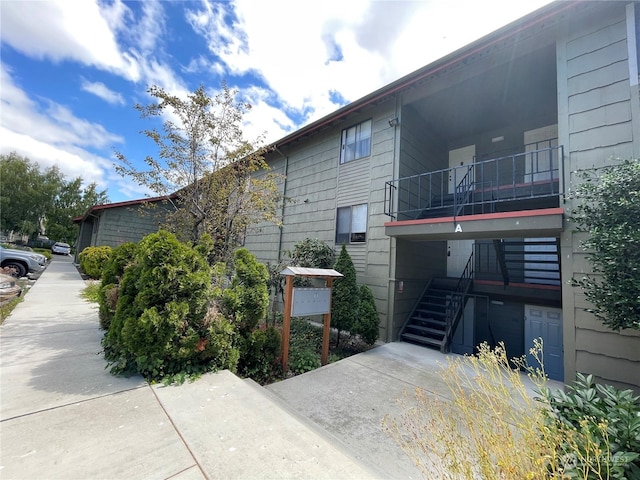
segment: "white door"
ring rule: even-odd
[[[535,338],[542,338],[543,344],[543,353],[542,358],[545,372],[551,380],[564,381],[563,354],[562,310],[558,308],[528,305],[525,305],[525,351],[527,354],[527,360],[530,366],[539,367],[534,358],[529,354],[529,350],[533,347]]]
[[[549,148],[554,148],[558,146],[558,130],[556,124],[524,132],[524,140],[527,154],[525,158],[525,183],[556,179],[558,178],[558,163],[557,152],[551,151],[544,151],[533,154],[532,152]]]
[[[447,276],[457,278],[461,276],[473,249],[474,240],[449,240],[447,243]],[[472,145],[449,151],[449,169],[462,166],[472,165],[475,154],[475,145]],[[453,194],[457,185],[462,179],[468,170],[467,168],[456,168],[455,173],[452,170],[449,179],[449,193]]]

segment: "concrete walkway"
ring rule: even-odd
[[[416,386],[445,399],[450,394],[440,376],[441,367],[449,356],[407,343],[391,343],[264,388],[249,380],[243,380],[227,371],[206,375],[195,382],[173,387],[151,386],[138,377],[121,379],[108,373],[101,350],[97,308],[78,295],[86,287],[69,258],[57,256],[0,329],[0,477],[4,479],[270,479],[412,479],[423,478],[419,470],[384,430],[381,422],[387,414],[396,416],[401,412],[396,400],[407,395],[410,402]]]
[[[0,329],[0,476],[4,479],[211,479],[258,478],[291,479],[382,478],[381,473],[357,460],[338,439],[285,408],[264,389],[249,381],[242,380],[227,371],[206,375],[197,382],[176,387],[149,386],[142,378],[116,378],[106,371],[100,344],[102,333],[98,327],[97,309],[78,295],[86,286],[69,257],[54,257],[53,261]]]

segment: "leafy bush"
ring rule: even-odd
[[[279,361],[281,349],[281,339],[279,331],[273,327],[268,327],[264,330],[259,329],[252,332],[246,337],[242,343],[240,359],[238,367],[238,373],[243,376],[251,378],[261,384],[266,384],[271,382],[280,376],[282,371]]]
[[[640,330],[640,308],[638,308],[638,291],[640,291],[640,161],[636,160],[598,170],[590,170],[579,172],[584,182],[577,187],[574,197],[582,202],[573,209],[570,218],[576,224],[579,231],[587,232],[590,236],[582,244],[587,253],[595,275],[587,275],[573,280],[572,284],[583,289],[586,297],[595,307],[589,310],[607,326],[615,331],[627,328]]]
[[[332,291],[331,319],[332,327],[337,329],[338,333],[336,341],[336,347],[340,342],[340,335],[341,331],[346,331],[351,332],[354,326],[358,316],[359,302],[359,291],[356,282],[356,273],[354,265],[351,258],[343,244],[337,260],[334,269],[344,276],[334,279]]]
[[[360,298],[358,315],[354,324],[352,331],[353,334],[357,334],[361,337],[363,341],[369,345],[373,345],[379,337],[379,318],[373,295],[370,289],[367,285],[361,285],[359,291]]]
[[[313,239],[307,238],[296,243],[292,252],[287,252],[291,260],[291,264],[300,267],[317,268],[321,268],[325,269],[332,268],[335,258],[335,254],[332,248],[324,242],[318,239]]]
[[[137,245],[132,242],[126,242],[113,249],[109,258],[104,265],[101,280],[101,286],[98,295],[100,325],[102,329],[107,330],[115,313],[118,299],[118,287],[124,273],[125,268],[134,261]]]
[[[640,397],[634,396],[632,390],[619,390],[609,385],[595,384],[592,374],[587,376],[578,373],[576,381],[564,392],[560,390],[553,392],[547,388],[541,390],[543,402],[550,407],[544,409],[548,425],[562,434],[563,440],[557,447],[557,454],[562,461],[564,474],[572,478],[595,478],[640,479]]]
[[[94,279],[100,279],[102,275],[103,269],[106,263],[109,259],[112,251],[112,248],[108,246],[102,246],[98,247],[86,247],[78,256],[80,268],[85,274]]]
[[[319,368],[321,365],[321,361],[319,353],[315,350],[311,348],[295,348],[292,346],[289,357],[288,365],[290,370],[295,374],[301,374]]]
[[[178,241],[174,236],[164,230],[144,238],[138,246],[132,263],[126,268],[119,286],[116,310],[103,341],[106,357],[112,367],[112,373],[137,372],[149,380],[180,381],[186,376],[225,368],[235,371],[240,354],[234,344],[235,332],[232,324],[221,315],[209,310],[210,290],[210,270],[206,261],[194,250]]]
[[[245,248],[240,248],[234,252],[234,273],[230,287],[222,291],[222,307],[225,314],[234,320],[241,335],[246,336],[257,327],[260,321],[265,318],[269,301],[267,284],[270,279],[265,265],[258,262],[255,256]]]

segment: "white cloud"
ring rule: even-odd
[[[1,34],[2,42],[10,45],[17,50],[35,59],[49,59],[55,62],[70,60],[129,75],[136,71],[129,66],[129,59],[121,54],[112,30],[103,16],[97,3],[88,1],[72,2],[61,0],[49,0],[45,1],[0,1],[1,15]]]
[[[14,82],[9,69],[0,65],[0,82],[2,86],[0,93],[2,112],[0,119],[0,154],[7,154],[14,151],[45,168],[56,165],[68,179],[82,177],[86,184],[95,182],[100,189],[105,189],[114,183],[122,188],[132,189],[128,186],[129,181],[112,177],[113,161],[89,150],[90,149],[109,149],[115,143],[121,143],[123,138],[108,131],[102,125],[83,119],[77,118],[68,108],[46,99],[33,100]]]
[[[131,31],[133,35],[137,46],[144,52],[150,52],[154,50],[157,41],[165,31],[165,23],[164,12],[160,3],[155,0],[146,0],[141,3],[143,12],[142,17],[136,28]]]
[[[332,101],[331,92],[337,92],[347,101],[353,101],[437,59],[544,4],[550,0],[513,1],[509,0],[492,0],[480,3],[475,0],[418,2],[405,0],[389,1],[362,0],[358,1],[327,1],[313,4],[292,0],[273,0],[269,2],[256,2],[252,0],[236,0],[228,4],[205,0],[199,10],[189,12],[188,18],[194,30],[205,38],[212,56],[211,63],[219,69],[220,62],[228,75],[257,74],[276,95],[284,109],[306,114],[305,123],[343,106]],[[230,9],[238,19],[234,24],[229,24]],[[278,104],[271,99],[270,106]]]
[[[110,90],[103,82],[90,82],[82,78],[81,89],[94,95],[98,97],[111,104],[117,104],[124,105],[125,103],[124,97],[120,93]]]

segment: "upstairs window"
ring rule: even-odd
[[[341,207],[337,209],[336,245],[351,243],[361,243],[366,241],[367,213],[367,204],[345,207]]]
[[[350,161],[369,156],[371,152],[371,120],[368,120],[359,124],[343,130],[342,135],[341,152],[340,163],[342,164]]]

